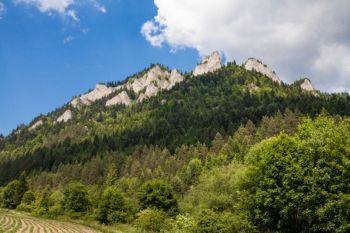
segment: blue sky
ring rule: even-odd
[[[258,1],[252,0],[65,0],[0,0],[0,133],[7,134],[20,123],[29,123],[34,117],[51,111],[69,101],[74,96],[93,88],[97,82],[118,81],[145,68],[152,63],[159,63],[185,71],[191,70],[202,56],[216,50],[220,51],[227,61],[234,60],[241,65],[248,57],[255,57],[262,61],[275,71],[284,82],[289,83],[304,77],[309,77],[316,89],[327,92],[350,92],[350,25],[350,0],[286,0],[282,1],[270,0]]]
[[[79,23],[66,16],[53,12],[51,16],[38,10],[35,6],[22,4],[17,5],[10,1],[3,1],[6,7],[6,11],[0,22],[0,133],[7,134],[21,123],[28,123],[37,115],[51,111],[67,102],[74,96],[85,92],[99,82],[114,81],[122,80],[127,76],[142,70],[150,64],[158,62],[167,65],[172,68],[178,68],[184,70],[189,70],[193,68],[198,60],[198,53],[193,49],[180,50],[175,53],[170,52],[170,46],[154,47],[147,42],[140,32],[143,23],[154,16],[157,10],[152,1],[126,0],[119,1],[107,1],[103,3],[108,12],[102,13],[96,10],[90,5],[75,7],[79,19]],[[67,43],[67,38],[73,39]]]

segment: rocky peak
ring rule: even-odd
[[[68,109],[68,110],[65,111],[61,116],[57,118],[56,123],[64,122],[64,123],[68,121],[72,118],[72,111]]]
[[[166,89],[169,90],[176,84],[181,82],[184,81],[184,77],[179,73],[177,69],[173,69],[171,72],[169,79],[170,84],[168,85]]]
[[[126,91],[123,91],[111,99],[106,102],[106,106],[110,106],[119,104],[123,104],[127,106],[130,106],[131,104],[131,100]]]
[[[273,81],[278,83],[279,85],[283,84],[281,80],[274,71],[273,71],[266,65],[262,63],[262,62],[255,58],[250,58],[245,62],[244,67],[245,69],[249,71],[253,71],[253,70],[267,76],[269,78]]]
[[[221,57],[219,52],[216,51],[211,54],[211,55],[203,57],[202,60],[202,62],[198,65],[196,66],[193,72],[193,76],[196,76],[204,74],[209,72],[213,72],[221,68],[222,66],[221,61]]]
[[[44,124],[42,123],[44,123],[42,119],[41,119],[37,121],[29,128],[29,130],[33,130],[38,127],[42,125]]]
[[[140,77],[133,78],[129,80],[126,84],[116,87],[117,90],[124,88],[130,90],[139,95],[137,101],[138,102],[142,102],[149,97],[157,95],[160,90],[170,90],[175,84],[183,81],[184,77],[175,69],[171,71],[170,74],[168,70],[162,69],[159,65],[155,65],[146,72],[145,74]],[[106,106],[110,106],[118,104],[123,104],[127,106],[131,106],[131,100],[127,93],[128,92],[123,91],[106,102]]]
[[[165,71],[162,70],[159,65],[157,65],[153,67],[145,74],[140,78],[138,78],[131,80],[126,84],[126,88],[130,90],[132,90],[136,93],[138,93],[146,87],[150,85],[152,83],[157,83],[162,80],[166,77],[169,76],[169,72],[165,70]]]
[[[88,93],[74,99],[73,100],[71,103],[71,105],[75,108],[81,107],[81,106],[85,105],[89,105],[94,102],[107,96],[113,92],[119,89],[119,87],[107,87],[106,85],[102,84],[97,84],[95,88],[95,89]]]
[[[311,91],[311,92],[315,91],[314,87],[312,86],[311,81],[307,78],[306,77],[301,85],[300,84],[301,89],[305,90],[306,91]]]

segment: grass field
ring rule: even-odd
[[[26,214],[15,211],[0,210],[0,232],[3,233],[102,233],[102,231],[97,230],[81,225],[73,223],[52,220],[37,218],[31,216]]]

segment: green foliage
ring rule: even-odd
[[[313,116],[317,115],[324,108],[332,114],[350,115],[350,97],[346,94],[329,95],[324,93],[316,96],[304,92],[297,87],[285,85],[279,86],[261,74],[247,71],[242,67],[231,64],[213,73],[209,73],[197,78],[189,78],[169,91],[162,91],[156,96],[141,104],[134,104],[129,107],[120,106],[106,107],[107,97],[81,109],[73,109],[74,119],[64,124],[54,124],[55,120],[67,107],[67,105],[45,116],[41,116],[37,119],[45,119],[45,124],[34,130],[29,130],[27,126],[22,126],[15,132],[1,140],[0,161],[0,184],[5,184],[11,180],[18,178],[22,171],[33,172],[41,169],[51,171],[63,164],[85,163],[97,155],[102,156],[111,152],[121,152],[132,153],[142,147],[154,145],[174,153],[176,149],[182,145],[193,145],[199,142],[208,146],[212,145],[212,151],[216,153],[221,144],[212,144],[212,140],[217,136],[222,139],[232,135],[240,126],[249,120],[257,125],[266,117],[270,117],[279,112],[284,113],[288,109],[294,112],[298,109],[301,113]],[[284,124],[280,124],[276,121],[275,127],[271,127],[263,137],[276,133],[279,125],[286,128]],[[259,91],[251,93],[246,88],[252,83],[260,87]],[[86,169],[88,179],[94,182],[93,175]]]
[[[25,204],[29,205],[33,204],[33,203],[35,200],[35,194],[34,192],[29,190],[30,191],[25,192],[22,199],[22,203]]]
[[[46,187],[44,191],[43,189],[43,192],[39,192],[37,195],[36,199],[33,206],[32,213],[35,215],[47,215],[50,205],[49,196],[50,194],[48,189]]]
[[[17,209],[23,211],[27,212],[31,212],[33,207],[33,205],[35,201],[35,193],[29,190],[30,191],[25,192],[22,199],[21,204],[17,206]]]
[[[19,184],[19,180],[15,180],[6,185],[2,192],[2,199],[3,207],[7,208],[12,209],[16,208],[20,203],[18,203],[17,196],[16,192],[17,192]]]
[[[169,232],[174,233],[191,233],[194,231],[196,224],[194,219],[188,214],[178,214],[175,219],[171,219],[167,222],[169,222]]]
[[[116,185],[117,180],[118,178],[117,169],[115,165],[116,164],[113,164],[108,167],[108,170],[105,181],[105,185],[110,186]]]
[[[162,210],[152,209],[143,209],[138,215],[138,217],[136,221],[136,225],[140,232],[143,233],[147,233],[160,232],[165,230],[169,227],[168,226],[166,222],[167,216]]]
[[[7,208],[14,208],[53,218],[60,216],[96,219],[105,224],[131,223],[137,217],[136,223],[141,232],[174,232],[178,233],[235,232],[349,232],[350,172],[350,119],[342,117],[350,115],[350,98],[348,94],[326,94],[320,93],[316,96],[301,90],[298,83],[291,85],[278,85],[259,73],[246,71],[243,67],[231,63],[219,70],[193,79],[187,73],[186,80],[169,91],[164,91],[140,104],[135,102],[138,94],[127,91],[134,102],[129,108],[121,105],[106,108],[105,104],[115,93],[80,109],[73,109],[73,118],[69,122],[58,124],[53,123],[69,106],[65,106],[45,116],[39,116],[32,124],[41,118],[45,123],[33,131],[23,124],[8,137],[0,137],[0,185],[0,204]],[[145,74],[146,70],[130,78],[130,80]],[[253,85],[260,87],[251,92]]]
[[[300,126],[299,131],[295,137],[287,135],[283,133],[277,137],[265,141],[255,146],[249,153],[247,160],[249,167],[242,182],[241,187],[244,208],[249,212],[252,223],[262,231],[295,232],[349,232],[350,213],[344,210],[349,208],[350,182],[349,164],[350,123],[349,119],[337,121],[327,116],[320,116],[314,121],[308,120]]]
[[[156,208],[165,212],[171,215],[177,214],[178,210],[178,203],[172,188],[166,181],[162,180],[153,180],[145,183],[141,188],[139,192],[139,201],[142,209],[151,208]]]
[[[188,186],[196,182],[197,182],[199,176],[203,168],[202,167],[202,161],[196,158],[190,161],[186,167],[184,167],[184,170],[182,174],[182,178],[186,185],[188,185]]]
[[[113,186],[109,187],[107,187],[104,191],[102,196],[99,202],[99,206],[97,212],[97,219],[100,223],[107,224],[115,223],[126,222],[127,218],[126,208],[125,205],[126,205],[125,200],[122,194],[118,189],[117,187]]]
[[[25,178],[23,174],[22,174],[19,180],[15,180],[9,183],[2,191],[2,198],[3,207],[11,209],[15,209],[21,202],[24,194],[28,189],[28,186]]]
[[[64,209],[68,212],[75,213],[85,213],[88,211],[91,204],[89,198],[87,188],[82,184],[78,182],[71,182],[67,187],[64,192],[64,196],[62,201],[62,205]]]
[[[239,224],[231,213],[217,213],[213,211],[209,210],[204,210],[199,214],[197,225],[194,230],[195,233],[236,233],[241,232],[237,226]]]

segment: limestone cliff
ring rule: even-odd
[[[71,105],[75,108],[81,107],[81,106],[85,105],[89,105],[98,100],[109,95],[120,88],[121,87],[108,87],[105,85],[101,84],[97,84],[95,88],[95,89],[88,93],[74,99],[73,100],[71,103]]]
[[[204,74],[209,72],[213,72],[221,68],[222,66],[221,62],[221,58],[219,52],[215,51],[209,56],[207,56],[203,57],[202,62],[196,66],[193,72],[193,76],[196,76]]]
[[[305,90],[306,91],[311,91],[311,92],[315,91],[314,87],[312,85],[310,80],[306,78],[305,78],[302,84],[300,85],[301,89]]]
[[[37,121],[29,128],[29,130],[33,130],[42,125],[43,125],[43,120],[41,119]]]
[[[70,110],[66,110],[61,116],[57,118],[56,123],[64,122],[64,123],[70,120],[71,118],[72,120],[72,111]]]
[[[132,105],[131,104],[131,100],[126,91],[123,91],[117,95],[111,99],[110,99],[106,102],[106,106],[110,106],[114,105],[121,104],[128,106]]]
[[[254,58],[250,58],[245,62],[244,67],[246,70],[253,71],[253,70],[267,76],[269,78],[273,81],[278,83],[279,85],[283,84],[281,80],[274,71],[271,70],[268,66],[264,64],[260,61]]]

